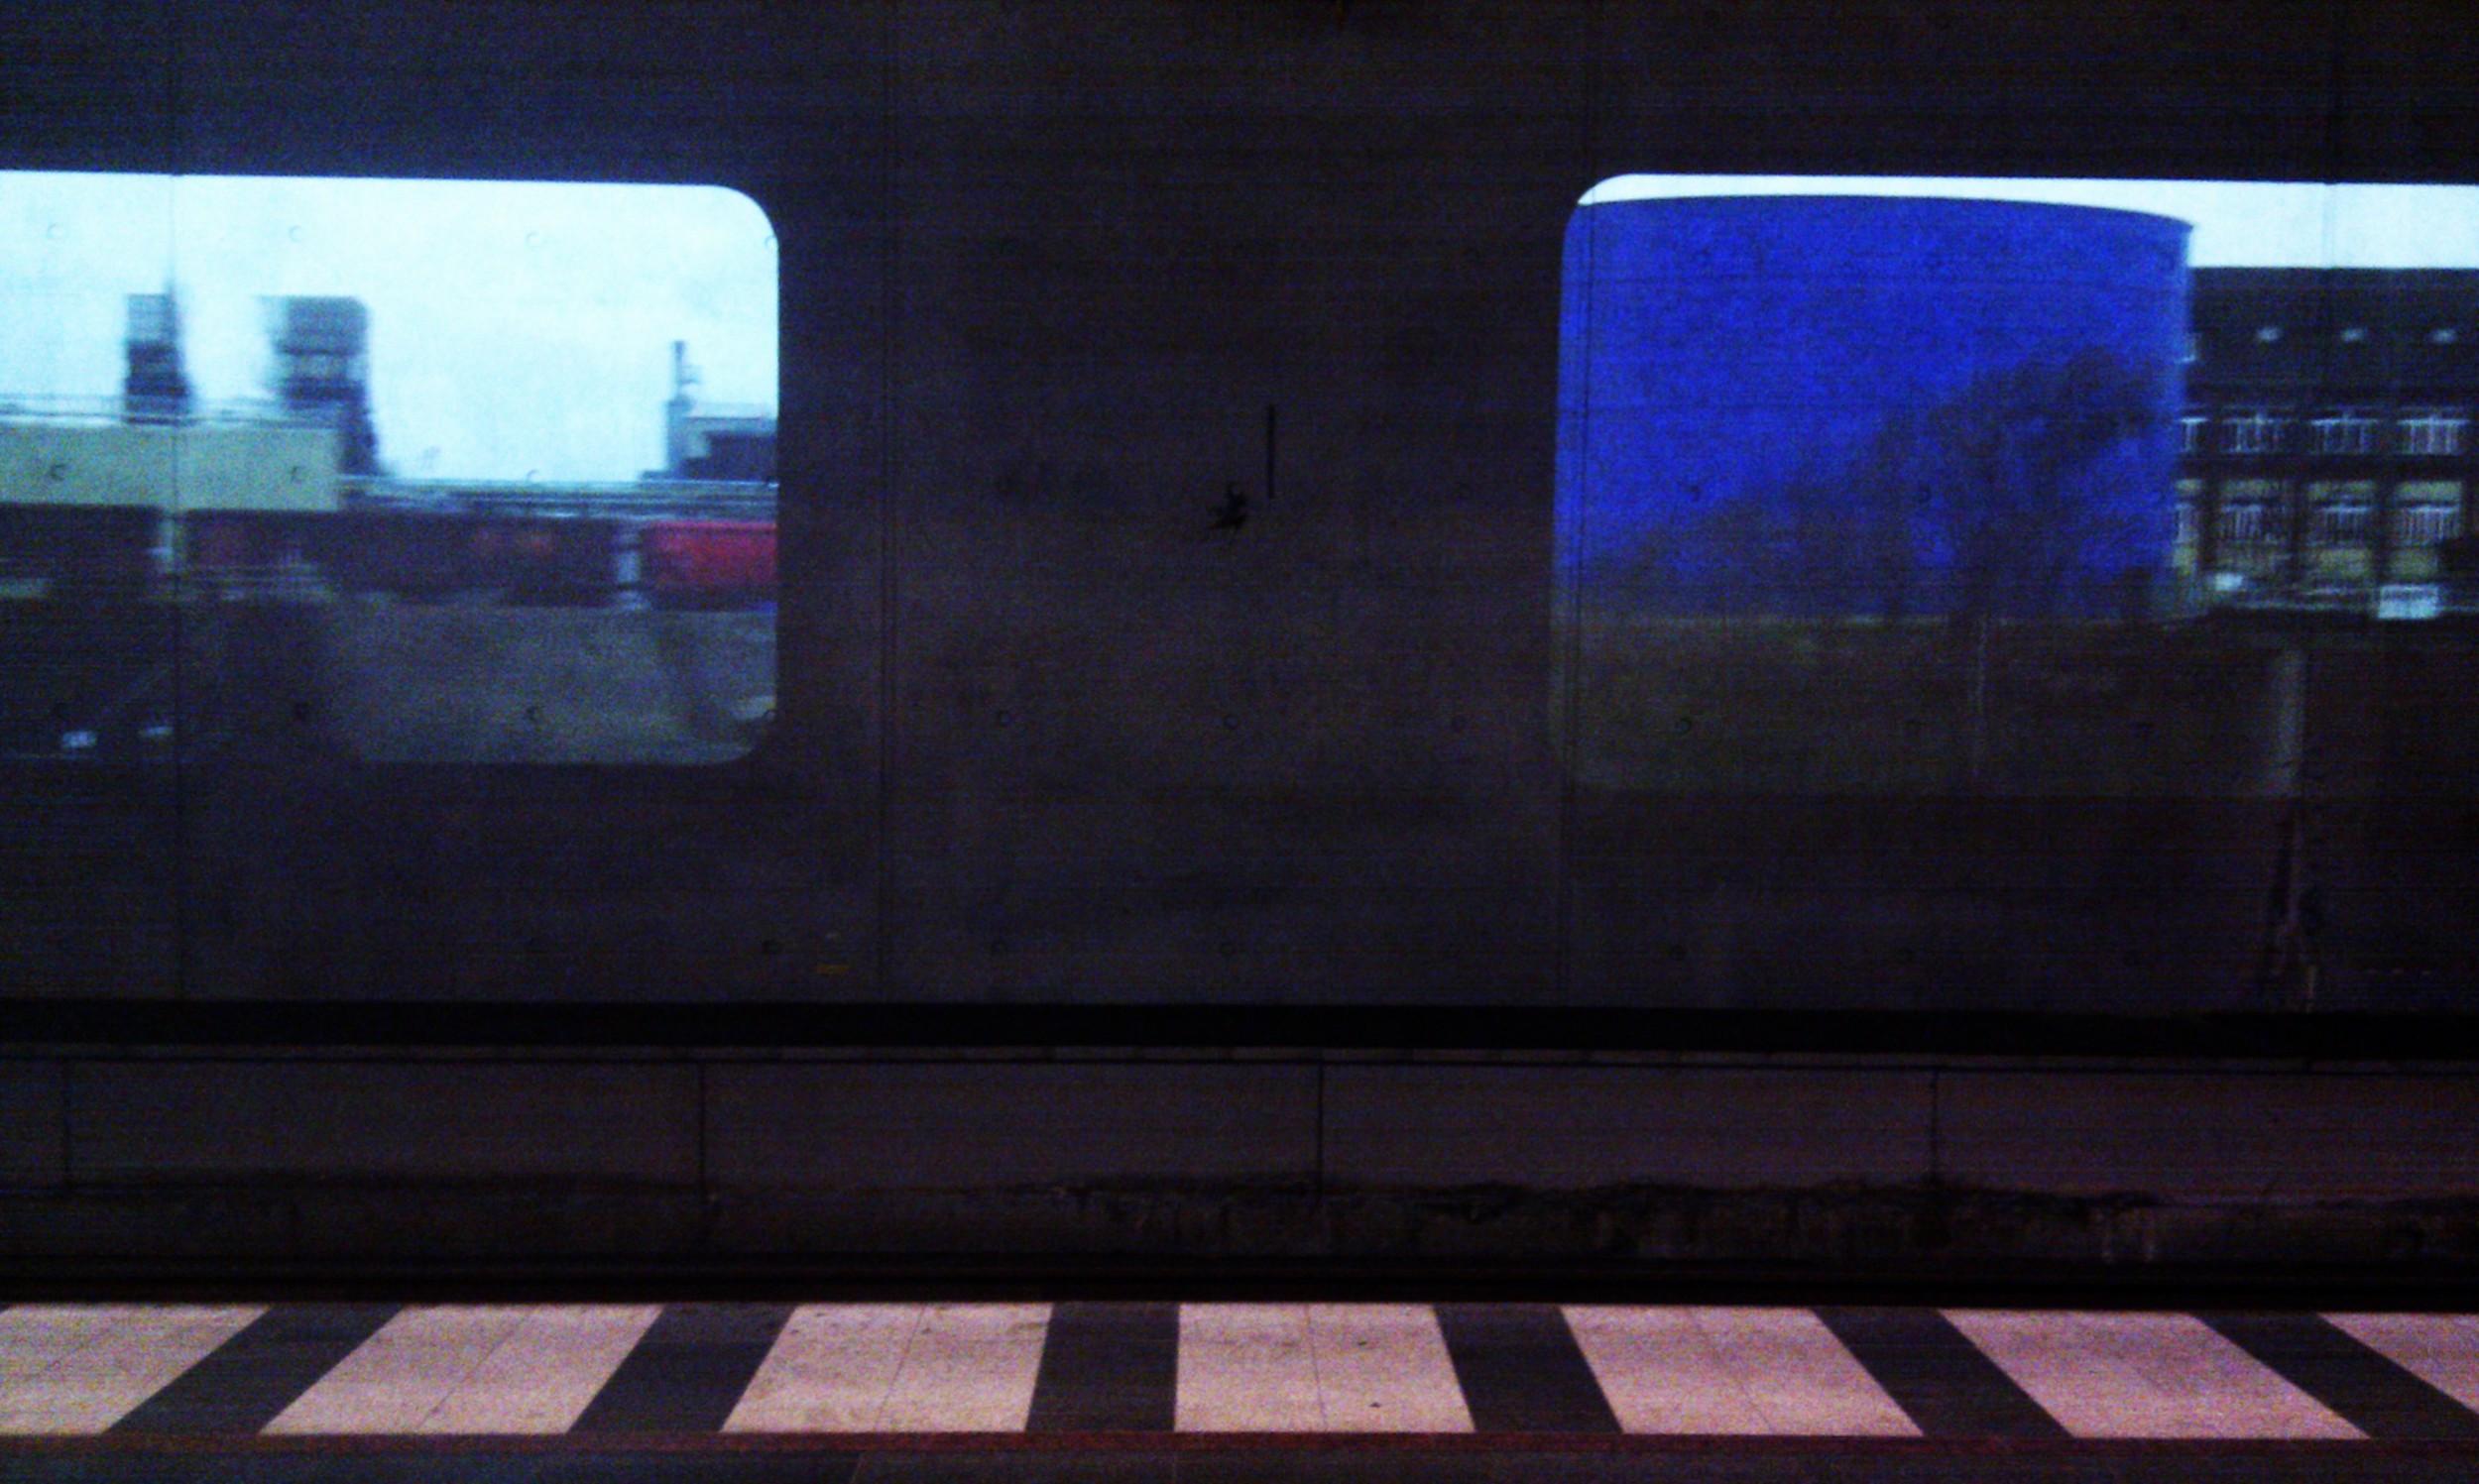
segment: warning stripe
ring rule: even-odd
[[[1774,1309],[1525,1305],[1067,1303],[1000,1305],[382,1306],[26,1306],[0,1311],[0,1433],[24,1436],[250,1436],[861,1434],[1326,1434],[1515,1437],[1796,1437],[2479,1441],[2479,1319],[2455,1315],[2094,1313],[1914,1309]]]

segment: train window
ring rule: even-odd
[[[1594,187],[1569,218],[1563,272],[1549,709],[1561,755],[1578,990],[1661,1006],[2108,1011],[2460,1009],[2469,979],[2448,835],[2479,792],[2479,716],[2457,699],[2479,685],[2479,525],[2467,410],[2479,401],[2479,354],[2432,329],[2479,319],[2479,187],[2239,182],[1631,176]]]
[[[0,700],[11,751],[161,760],[246,744],[245,714],[273,712],[311,723],[352,755],[384,763],[711,763],[743,754],[770,721],[774,688],[777,323],[776,246],[763,211],[737,191],[699,186],[0,172],[0,249],[11,293],[0,313],[0,589],[21,669],[50,678]],[[177,635],[155,643],[100,645],[87,629]]]
[[[1582,788],[1623,793],[2284,801],[2311,794],[2466,796],[2479,790],[2479,725],[2449,699],[2479,681],[2479,525],[2459,421],[2446,438],[2435,407],[2479,399],[2479,355],[2432,326],[2468,321],[2479,304],[2479,188],[2236,182],[1619,176],[1584,196],[1568,230],[1558,450],[1556,720],[1566,762]]]

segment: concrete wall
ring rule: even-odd
[[[752,762],[715,773],[364,767],[313,672],[240,642],[181,662],[201,706],[254,712],[193,754],[174,828],[146,787],[89,790],[61,813],[42,779],[0,801],[0,837],[37,900],[75,903],[95,884],[62,836],[158,835],[194,890],[180,919],[63,921],[13,981],[42,995],[1412,1003],[1436,1001],[2150,1010],[2258,1003],[2274,880],[2298,847],[2282,810],[2207,790],[2172,801],[1746,797],[1599,788],[1573,773],[1551,729],[1554,432],[1562,234],[1579,193],[1619,171],[2458,179],[2479,175],[2456,14],[2443,4],[2051,5],[1814,3],[1736,7],[1380,0],[913,0],[871,6],[478,4],[416,29],[389,10],[169,1],[52,8],[12,23],[13,167],[699,180],[744,188],[769,212],[782,261],[780,725]],[[2435,1009],[2467,984],[2457,903],[2475,884],[2452,814],[2390,802],[2469,796],[2479,722],[2424,701],[2479,652],[2466,638],[2377,675],[2364,707],[2309,724],[2307,787],[2368,802],[2314,821],[2319,1005]],[[135,962],[121,946],[171,935],[180,952]],[[1216,525],[1234,488],[1250,502],[1239,530]]]

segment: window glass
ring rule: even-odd
[[[31,635],[112,625],[180,634],[177,656],[137,645],[123,662],[82,639],[19,661],[62,696],[5,706],[12,748],[76,756],[166,758],[239,744],[242,715],[274,706],[370,761],[441,763],[705,763],[738,756],[771,720],[775,591],[776,250],[764,212],[740,193],[712,187],[458,181],[151,176],[0,173],[0,274],[13,288],[0,317],[0,597]]]
[[[1566,253],[1557,510],[1558,729],[1577,781],[1613,792],[2246,798],[2300,788],[2299,747],[2386,727],[2390,753],[2309,772],[2314,788],[2347,793],[2467,793],[2479,785],[2479,748],[2456,713],[2384,688],[2479,671],[2479,537],[2470,523],[2468,407],[2479,401],[2479,356],[2447,327],[2479,314],[2479,188],[2234,182],[1617,176],[1586,194],[1571,222]]]

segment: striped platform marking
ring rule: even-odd
[[[258,1307],[116,1306],[23,1306],[0,1313],[0,1433],[96,1433],[112,1427],[268,1312]]]
[[[1715,1309],[1518,1305],[1063,1305],[531,1307],[295,1305],[264,1308],[30,1306],[0,1311],[0,1432],[33,1433],[369,1435],[401,1434],[1064,1433],[1087,1437],[1167,1432],[1563,1435],[1616,1434],[2479,1441],[2479,1320],[2467,1316],[2038,1313],[1886,1309]]]
[[[1181,1305],[1174,1413],[1176,1430],[1195,1432],[1317,1432],[1325,1430],[1325,1417],[1305,1305]]]
[[[925,1308],[889,1393],[879,1430],[925,1432],[1007,1432],[1023,1430],[1028,1421],[1050,1311],[1046,1304],[1005,1306],[940,1305]]]
[[[2193,1315],[2179,1313],[2066,1313],[1954,1311],[1948,1319],[2074,1436],[2082,1437],[2230,1438],[2351,1438],[2364,1433]]]
[[[853,1305],[849,1306],[808,1306],[795,1310],[724,1426],[724,1430],[736,1432],[864,1431],[882,1427],[888,1400],[925,1311],[919,1306]]]
[[[579,1432],[698,1432],[720,1430],[775,1341],[791,1312],[790,1306],[736,1304],[682,1304],[665,1308],[572,1426]]]
[[[1167,1431],[1174,1427],[1179,1327],[1178,1306],[1167,1303],[1061,1303],[1051,1311],[1026,1426],[1031,1432]]]
[[[1317,1372],[1324,1432],[1471,1432],[1475,1427],[1437,1319],[1429,1307],[1416,1305],[1308,1305],[1306,1318],[1311,1357]]]
[[[115,1423],[115,1431],[167,1434],[220,1434],[258,1431],[373,1335],[397,1311],[393,1305],[308,1304],[273,1307]]]
[[[655,1306],[592,1306],[549,1308],[449,1306],[407,1308],[268,1425],[270,1433],[551,1434],[568,1431],[662,1312]]]
[[[1178,1430],[1205,1432],[1469,1432],[1475,1428],[1452,1353],[1435,1313],[1421,1305],[1192,1305],[1180,1308],[1173,1422]]]
[[[794,1431],[1002,1432],[1024,1430],[1030,1419],[1051,1317],[1051,1305],[912,1305],[806,1306],[793,1311],[722,1425],[723,1430],[742,1433]]]
[[[2308,1313],[2209,1313],[2198,1316],[2214,1331],[2296,1387],[2311,1394],[2367,1436],[2392,1440],[2479,1440],[2479,1419],[2442,1391],[2319,1315]]]
[[[2479,1316],[2413,1313],[2334,1313],[2323,1316],[2335,1327],[2415,1375],[2463,1408],[2479,1412]]]
[[[1933,1436],[2048,1438],[2066,1435],[2063,1427],[1939,1312],[1923,1309],[1826,1308],[1814,1312],[1925,1434]]]
[[[1616,1433],[1620,1427],[1563,1313],[1548,1304],[1437,1305],[1435,1313],[1476,1429],[1492,1432],[1563,1433]]]
[[[1629,1308],[1572,1307],[1564,1312],[1584,1354],[1624,1430],[1630,1433],[1689,1434],[1917,1436],[1921,1430],[1868,1372],[1810,1310],[1799,1309]]]

